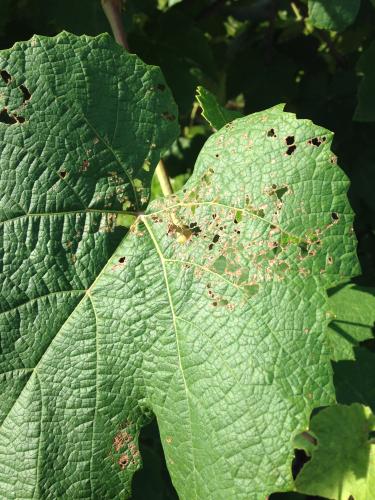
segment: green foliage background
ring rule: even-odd
[[[175,186],[180,187],[190,174],[198,153],[213,130],[204,119],[195,95],[197,86],[202,85],[215,95],[221,105],[240,114],[248,114],[285,101],[287,110],[335,132],[333,148],[351,181],[349,197],[356,214],[355,224],[362,274],[353,280],[363,293],[373,294],[375,283],[375,150],[374,146],[375,128],[375,8],[371,0],[331,2],[332,8],[338,3],[339,9],[330,14],[321,10],[323,2],[270,0],[127,0],[123,15],[130,48],[147,63],[160,66],[179,106],[181,134],[164,159]],[[110,30],[99,1],[91,0],[52,2],[48,0],[0,0],[0,48],[9,48],[15,41],[28,39],[34,34],[55,35],[63,29],[79,34],[95,35]],[[360,402],[375,410],[374,384],[363,382],[374,374],[375,350],[373,335],[354,335],[352,359],[337,359],[333,364],[338,403]],[[135,475],[132,498],[177,499],[166,470],[156,424],[154,422],[141,433],[141,452],[144,458],[144,469]],[[304,498],[300,494],[273,494],[271,498]],[[295,472],[299,470],[305,458],[297,452]],[[156,183],[153,189],[154,196],[161,196]],[[371,313],[365,323],[372,328]],[[332,296],[341,291],[333,290]]]

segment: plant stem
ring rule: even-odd
[[[170,180],[165,168],[164,161],[160,160],[156,168],[156,174],[161,187],[162,192],[165,197],[170,195],[173,194],[173,191]]]
[[[303,16],[302,16],[298,7],[294,2],[291,2],[291,7],[296,17],[296,20],[299,21],[303,20]]]
[[[125,49],[129,51],[129,47],[127,41],[126,35],[123,27],[123,23],[121,14],[122,6],[122,0],[101,0],[102,7],[111,27],[115,40],[119,44]]]
[[[121,14],[122,4],[122,0],[101,0],[102,7],[111,27],[115,39],[118,44],[122,46],[125,50],[129,51],[129,47],[127,41],[126,34],[123,27],[123,22]],[[174,193],[163,162],[160,160],[156,168],[156,174],[164,196],[168,196]]]
[[[317,441],[312,435],[305,431],[301,433],[302,437],[314,445],[317,445]]]

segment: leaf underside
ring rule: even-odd
[[[38,37],[1,53],[1,98],[13,123],[0,123],[1,159],[1,248],[3,253],[1,292],[1,369],[0,488],[6,497],[70,498],[130,496],[131,477],[141,465],[138,447],[139,430],[155,414],[172,480],[181,499],[258,498],[292,488],[293,436],[307,428],[311,409],[334,402],[330,361],[331,351],[324,332],[328,321],[325,289],[347,278],[357,271],[352,223],[353,217],[346,195],[348,182],[330,150],[331,133],[276,107],[229,123],[206,142],[188,184],[177,195],[153,202],[126,235],[114,222],[124,208],[137,213],[147,203],[152,172],[160,154],[176,137],[175,108],[160,72],[121,50],[106,35],[93,39],[64,33],[53,39]],[[24,85],[31,97],[25,100]]]

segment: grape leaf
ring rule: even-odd
[[[111,402],[119,382],[116,368],[107,379],[101,378],[100,341],[96,335],[95,318],[89,290],[123,236],[124,230],[116,225],[116,215],[123,215],[123,206],[133,213],[143,209],[148,201],[153,170],[162,150],[172,143],[177,134],[175,105],[159,69],[147,66],[134,55],[129,55],[108,36],[93,38],[63,33],[52,39],[37,36],[0,53],[0,138],[1,150],[0,201],[1,295],[0,324],[1,337],[0,376],[1,403],[0,408],[0,491],[5,497],[44,498],[98,496],[113,498],[124,490],[121,468],[104,464],[112,459],[103,450],[100,406],[102,397],[114,415],[121,409]],[[75,323],[76,327],[72,338],[67,332]],[[114,337],[108,348],[116,350]],[[108,332],[107,340],[115,333]]]
[[[175,109],[159,71],[126,54],[105,36],[93,39],[63,34],[54,39],[36,37],[1,54],[2,94],[6,108],[0,128],[3,153],[1,166],[2,262],[1,367],[0,488],[5,496],[44,498],[77,497],[117,498],[130,496],[132,474],[140,467],[139,430],[155,414],[171,477],[180,498],[262,498],[272,492],[292,489],[293,436],[307,428],[311,409],[334,402],[329,345],[326,339],[327,315],[326,290],[358,271],[352,227],[353,215],[346,196],[348,181],[330,150],[332,134],[307,120],[298,120],[279,106],[237,120],[223,127],[205,143],[189,181],[177,195],[154,201],[143,214],[139,214],[147,202],[152,172],[162,149],[168,146],[176,136]],[[113,222],[124,206],[139,217],[111,255],[124,231]]]
[[[350,406],[339,405],[327,408],[318,413],[311,421],[311,429],[317,437],[318,445],[312,454],[312,458],[303,468],[296,479],[297,491],[311,495],[316,495],[332,499],[343,500],[351,497],[357,500],[369,500],[374,498],[375,484],[375,449],[371,441],[370,433],[375,432],[375,417],[369,408],[356,403]]]
[[[375,57],[375,42],[372,42],[370,46],[364,51],[359,60],[357,66],[357,70],[362,77],[358,90],[358,103],[354,115],[354,120],[364,122],[370,122],[375,121],[375,99],[373,93],[375,82],[375,74],[373,61]]]
[[[242,112],[235,110],[230,110],[225,108],[218,103],[216,96],[200,85],[197,89],[197,93],[196,97],[202,109],[202,115],[207,121],[214,129],[218,130],[231,121],[242,116]]]
[[[328,335],[331,342],[333,354],[332,360],[336,361],[355,358],[353,348],[357,346],[359,342],[373,338],[373,331],[375,320],[375,289],[370,287],[363,287],[352,284],[348,284],[334,291],[329,298],[329,308],[331,316],[333,319],[328,328]]]
[[[314,26],[318,28],[340,32],[353,23],[357,16],[360,5],[360,0],[309,0],[308,3],[309,18]]]

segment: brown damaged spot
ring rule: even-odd
[[[130,460],[127,454],[125,453],[124,453],[119,457],[118,462],[119,465],[122,471],[123,470],[128,466]]]
[[[330,163],[335,165],[336,163],[337,165],[337,156],[333,155],[332,157],[331,155],[330,162]]]
[[[84,159],[81,166],[81,171],[87,171],[88,169],[90,164],[88,160],[86,159]]]
[[[117,433],[113,440],[113,450],[116,454],[121,453],[117,460],[117,463],[123,471],[129,464],[135,465],[139,464],[140,456],[139,450],[133,436],[129,431],[131,423],[127,422],[123,428]],[[113,461],[114,459],[113,454],[109,453]]]
[[[119,258],[117,264],[113,265],[111,269],[112,271],[123,268],[125,266],[126,262],[126,258],[127,257],[123,256]]]
[[[167,111],[163,111],[165,112],[162,112],[161,116],[168,121],[174,121],[176,118],[173,114]]]

